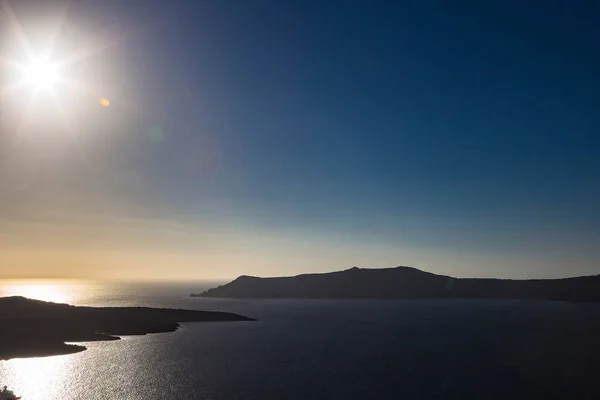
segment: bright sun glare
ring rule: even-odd
[[[3,296],[23,296],[28,298],[51,302],[66,303],[71,300],[72,294],[68,285],[62,281],[21,281],[5,282],[2,293]]]
[[[78,126],[78,122],[87,120],[79,115],[88,109],[79,105],[95,104],[105,108],[113,105],[112,99],[100,95],[107,90],[99,86],[105,81],[94,79],[86,81],[85,77],[95,77],[95,60],[104,57],[103,53],[123,39],[118,33],[103,34],[92,40],[87,40],[88,34],[81,30],[82,37],[71,37],[71,29],[77,28],[68,18],[67,10],[48,19],[51,24],[38,26],[23,23],[9,2],[0,0],[0,15],[3,44],[0,53],[0,97],[7,102],[10,118],[10,129],[16,137],[25,137],[29,134],[45,131],[48,124],[53,124],[52,129],[61,128],[66,132],[75,135],[85,130]]]
[[[42,57],[33,57],[28,63],[23,66],[23,77],[24,79],[30,87],[37,91],[44,90],[54,90],[60,79],[60,75],[58,65],[50,59]]]

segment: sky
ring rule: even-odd
[[[544,278],[599,274],[600,250],[600,113],[599,7],[592,2],[534,1],[286,1],[118,0],[5,2],[2,11],[2,130],[0,134],[0,278],[187,279],[235,277],[239,275],[277,276],[360,267],[412,266],[429,271],[464,277]],[[7,89],[12,78],[6,66],[19,49],[17,30],[37,52],[53,48],[55,60],[66,60],[63,75],[71,83],[32,101],[28,93]],[[100,98],[110,99],[110,107],[100,106]]]

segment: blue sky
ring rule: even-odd
[[[119,254],[97,268],[119,277],[111,263],[136,276],[145,260],[131,255],[162,250],[170,267],[155,265],[148,276],[227,277],[240,274],[279,275],[340,269],[357,265],[368,267],[406,265],[459,276],[550,277],[598,273],[600,176],[598,99],[600,55],[597,50],[600,34],[594,24],[600,13],[592,3],[568,4],[556,1],[461,2],[461,6],[439,1],[400,2],[332,1],[171,1],[92,2],[69,9],[66,22],[94,39],[118,38],[116,43],[87,59],[86,79],[99,81],[112,103],[110,110],[94,110],[79,120],[79,161],[60,159],[69,165],[54,181],[37,177],[46,183],[11,198],[29,204],[19,212],[5,205],[5,217],[12,221],[38,214],[53,215],[57,225],[74,219],[89,227],[108,216],[119,221],[119,229],[102,221],[107,240],[87,239],[85,252]],[[176,224],[187,239],[161,234],[165,224]],[[62,233],[61,257],[70,253],[73,233]],[[52,205],[34,200],[54,192]],[[40,236],[45,252],[56,247]],[[122,227],[132,228],[125,241],[120,233]],[[59,273],[70,275],[82,261]],[[143,234],[150,230],[160,237],[152,239]],[[210,237],[212,252],[202,245]]]

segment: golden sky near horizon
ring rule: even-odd
[[[358,248],[354,238],[340,234],[337,241],[322,236],[316,231],[311,235],[290,233],[286,236],[282,231],[264,232],[206,221],[175,222],[166,220],[104,217],[54,213],[52,218],[47,218],[0,219],[0,278],[61,278],[149,280],[222,279],[234,278],[240,275],[275,276],[332,271],[353,267],[387,267],[407,265],[437,273],[462,276],[494,276],[481,274],[481,265],[486,264],[501,268],[506,261],[529,266],[543,265],[544,261],[525,257],[503,258],[497,262],[487,254],[459,254],[449,251],[435,251],[417,246],[364,243]],[[524,268],[516,270],[512,277],[519,278],[536,277],[530,270]]]

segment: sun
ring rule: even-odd
[[[39,26],[21,23],[16,12],[7,1],[0,0],[0,19],[2,42],[0,54],[0,103],[7,106],[11,129],[16,136],[25,137],[34,132],[45,131],[48,124],[61,125],[61,130],[77,135],[84,130],[77,126],[80,121],[86,121],[81,114],[88,110],[87,104],[96,104],[104,108],[112,107],[112,99],[100,96],[99,91],[106,92],[106,88],[101,87],[110,76],[104,76],[100,67],[101,79],[97,79],[96,61],[103,57],[99,65],[105,65],[105,51],[125,40],[118,32],[94,37],[78,27],[76,23],[68,20],[70,13],[67,1],[63,8],[57,8],[57,13],[45,23]],[[119,106],[128,104],[119,99]],[[0,121],[4,113],[0,109]]]
[[[22,66],[23,81],[35,91],[50,91],[55,90],[57,85],[61,79],[58,63],[54,62],[48,58],[44,57],[32,57],[29,61]]]

